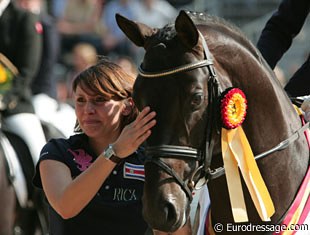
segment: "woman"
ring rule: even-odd
[[[144,172],[143,168],[144,156],[139,147],[151,134],[151,129],[155,124],[155,112],[150,112],[150,108],[146,107],[139,114],[133,103],[131,96],[134,79],[123,71],[119,66],[107,60],[101,60],[95,65],[80,73],[74,81],[73,88],[77,121],[75,130],[77,134],[72,136],[68,139],[54,139],[48,142],[41,151],[41,156],[36,168],[36,173],[33,181],[36,186],[43,188],[49,205],[50,235],[90,234],[137,235],[145,233],[147,226],[142,217],[142,207],[141,200],[143,189]]]

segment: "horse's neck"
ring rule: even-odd
[[[278,127],[282,129],[282,131],[288,126],[297,121],[296,115],[292,111],[291,103],[272,70],[267,66],[265,60],[257,53],[253,52],[253,48],[243,47],[235,47],[231,46],[232,50],[230,53],[222,53],[215,55],[215,59],[219,67],[220,76],[223,75],[223,82],[220,77],[219,80],[223,91],[230,86],[237,87],[243,90],[247,97],[248,103],[248,112],[252,120],[263,121],[264,123],[268,122],[277,123]],[[262,112],[266,114],[271,112],[275,115],[270,115],[267,120],[265,115],[262,119],[258,114]],[[262,124],[260,131],[264,131],[264,127]],[[270,131],[269,127],[266,131]],[[238,43],[234,42],[232,43],[236,44]]]
[[[292,135],[292,133],[300,128],[300,121],[289,99],[270,69],[266,67],[263,59],[258,58],[246,49],[239,49],[231,53],[219,55],[215,55],[216,67],[218,74],[220,85],[223,90],[231,86],[240,88],[246,94],[248,105],[246,120],[242,126],[245,132],[253,151],[254,155],[267,151]],[[262,175],[268,188],[275,205],[276,212],[272,219],[276,223],[286,211],[296,193],[307,168],[309,157],[309,149],[307,150],[303,137],[300,138],[281,152],[276,152],[260,161],[259,166]],[[209,183],[210,194],[212,209],[212,216],[216,222],[232,222],[232,215],[226,211],[231,211],[230,206],[226,180],[224,176]],[[250,197],[244,188],[245,198],[249,213],[249,217],[252,221],[260,222]],[[286,182],[281,185],[280,182]]]

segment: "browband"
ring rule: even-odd
[[[140,76],[148,78],[153,78],[165,76],[170,75],[176,73],[182,72],[198,68],[200,67],[212,65],[214,63],[210,60],[206,59],[201,61],[191,63],[167,70],[159,72],[147,72],[142,69],[140,65],[138,69]]]
[[[206,66],[210,67],[213,63],[212,58],[211,60],[211,55],[205,40],[202,34],[199,31],[199,36],[201,37],[204,50],[204,60],[187,64],[170,69],[162,71],[156,72],[150,72],[144,71],[140,65],[138,69],[139,75],[143,77],[149,78],[153,78],[165,76],[173,74],[190,70]],[[215,76],[215,73],[213,67],[210,72],[211,72],[211,76]]]

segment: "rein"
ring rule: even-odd
[[[303,134],[304,130],[305,132],[309,126],[309,123],[307,123],[304,125],[299,129],[293,133],[293,135],[288,138],[269,150],[255,156],[254,158],[256,161],[267,156],[272,153],[282,150],[286,148],[292,143],[299,138],[301,134]],[[209,175],[208,180],[212,180],[217,178],[225,174],[225,170],[224,167],[219,167],[218,169],[212,170],[209,171]]]
[[[200,188],[209,181],[217,178],[225,174],[225,170],[224,167],[220,167],[213,170],[210,169],[214,144],[214,138],[212,138],[213,134],[218,130],[218,123],[216,120],[217,116],[215,115],[218,105],[221,92],[215,71],[211,55],[206,42],[202,34],[199,32],[200,37],[202,40],[202,44],[204,51],[204,59],[200,61],[191,63],[170,69],[158,72],[150,72],[143,70],[140,64],[138,70],[140,76],[147,78],[155,78],[162,77],[207,66],[209,72],[208,85],[208,98],[209,104],[207,108],[207,122],[205,151],[185,146],[165,145],[146,147],[146,154],[148,157],[145,163],[151,163],[155,164],[167,173],[173,177],[187,195],[191,203],[192,199],[192,190]],[[203,164],[198,166],[194,171],[190,179],[185,181],[180,178],[175,171],[159,158],[168,158],[172,156],[178,158],[185,159],[183,158],[193,159],[199,162],[203,162]],[[260,159],[274,152],[285,149],[289,145],[300,137],[300,135],[309,127],[309,122],[293,133],[294,134],[271,149],[255,156],[255,160]],[[197,187],[198,182],[204,178],[204,182]],[[197,175],[199,176],[197,181]]]

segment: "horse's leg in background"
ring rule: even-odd
[[[15,194],[13,186],[9,182],[7,173],[6,164],[7,164],[5,159],[4,158],[4,154],[2,150],[2,148],[0,148],[0,199],[1,203],[0,224],[0,234],[3,235],[11,235],[13,234],[13,230],[15,217],[15,204],[16,206]]]

